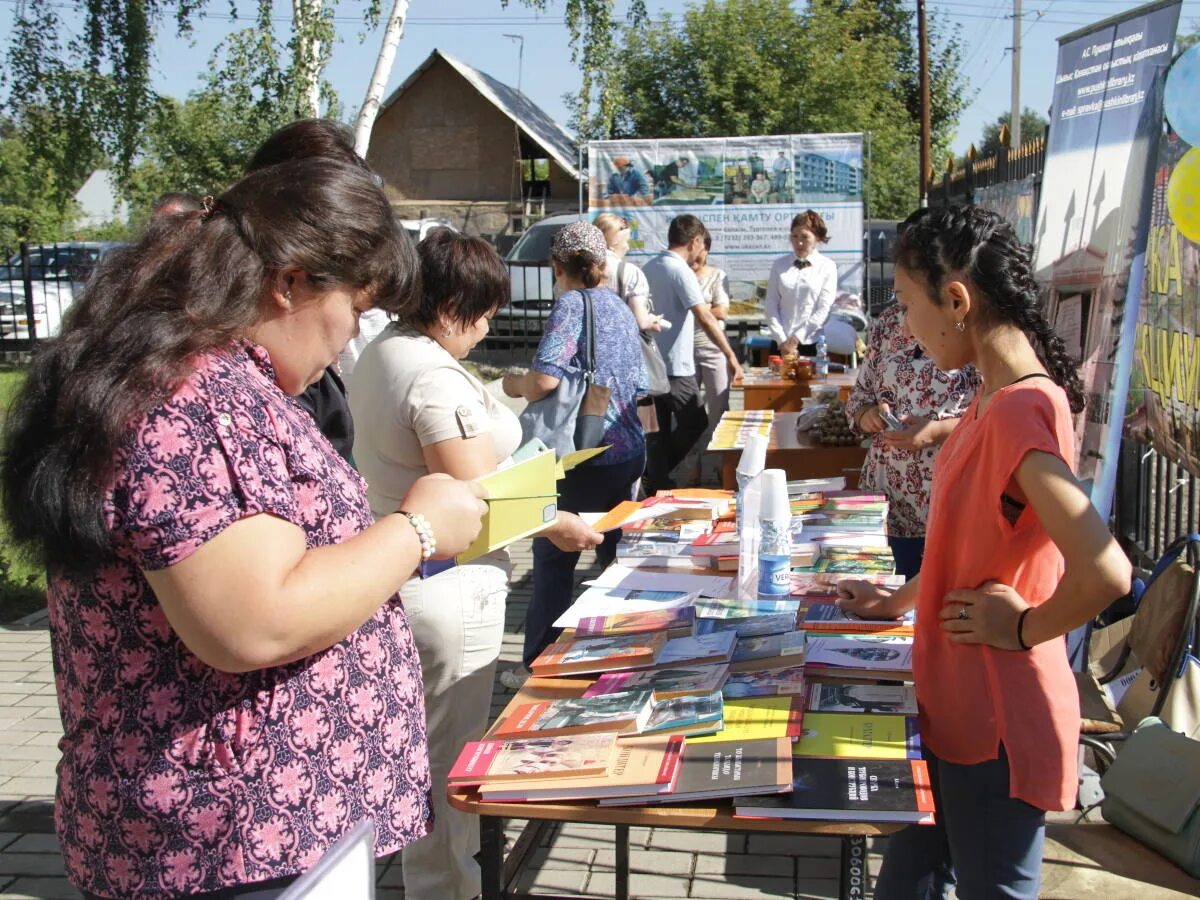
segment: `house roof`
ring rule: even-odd
[[[438,49],[434,50],[382,104],[380,114],[389,107],[439,58],[449,64],[498,109],[513,121],[561,167],[573,178],[579,178],[577,146],[570,134],[540,107],[526,96],[491,76]]]

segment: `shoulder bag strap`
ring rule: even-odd
[[[590,289],[585,289],[581,292],[583,296],[584,342],[582,360],[585,379],[590,383],[594,381],[595,337],[593,307]]]

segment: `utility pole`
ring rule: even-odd
[[[928,49],[928,39],[926,15],[926,0],[917,0],[919,59],[920,116],[919,183],[919,201],[923,208],[927,203],[927,181],[930,165],[930,150],[931,136]]]
[[[503,34],[502,36],[511,40],[518,42],[518,67],[517,90],[519,96],[522,96],[521,83],[522,79],[523,57],[523,49],[524,39],[523,35],[509,34]]]
[[[1012,65],[1011,107],[1010,124],[1010,152],[1015,151],[1021,144],[1021,122],[1020,85],[1022,1],[1023,0],[1013,0],[1013,32]]]

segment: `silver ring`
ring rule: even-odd
[[[956,617],[961,620],[968,620],[969,617],[967,609],[965,606],[961,606],[959,611]]]

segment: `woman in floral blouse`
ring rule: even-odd
[[[471,544],[486,507],[471,484],[435,475],[415,482],[395,514],[373,521],[363,480],[332,448],[294,398],[318,378],[355,331],[363,309],[402,309],[418,283],[413,252],[370,174],[355,166],[308,159],[255,171],[197,212],[156,220],[139,241],[105,259],[70,314],[62,334],[38,354],[7,421],[2,469],[5,511],[13,535],[41,553],[49,572],[48,602],[57,692],[64,730],[54,817],[69,879],[89,897],[274,896],[364,817],[374,820],[377,854],[391,854],[430,829],[430,786],[419,662],[397,591],[425,558],[451,556]]]
[[[892,303],[875,320],[867,332],[867,351],[845,410],[852,426],[872,437],[859,482],[859,489],[884,493],[889,501],[888,533],[899,573],[910,579],[920,571],[934,460],[938,449],[957,424],[979,386],[978,374],[970,367],[943,373],[923,352],[915,340],[904,332],[898,304]],[[904,427],[892,431],[884,419],[891,415]]]

